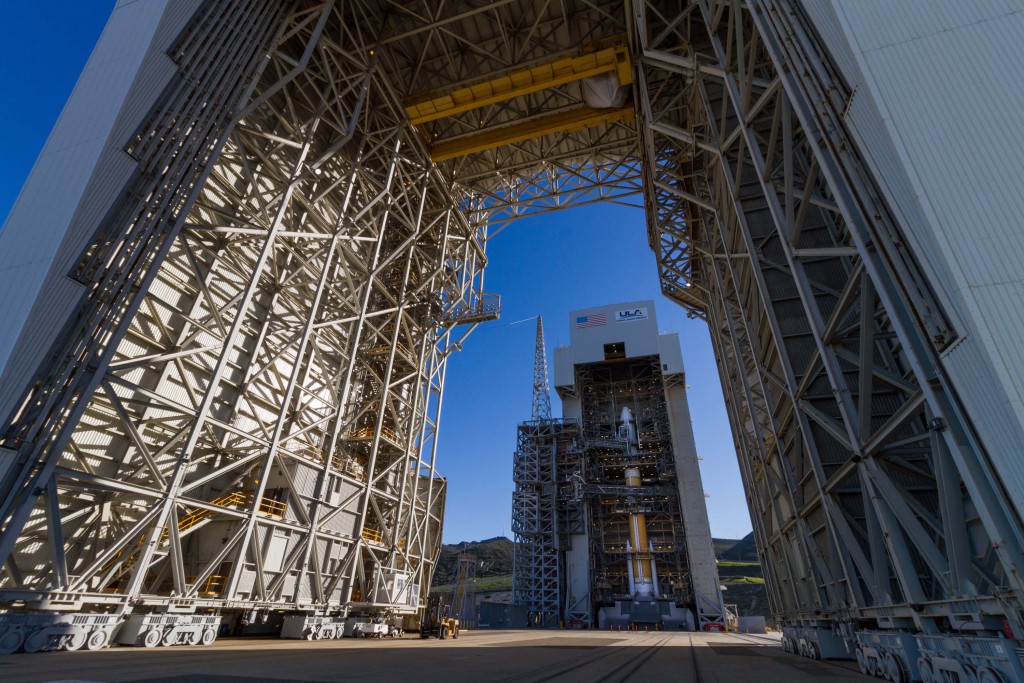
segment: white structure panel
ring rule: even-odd
[[[1024,2],[962,2],[864,3],[846,0],[833,2],[834,11],[859,68],[850,85],[859,87],[850,116],[855,131],[876,133],[884,127],[889,144],[875,136],[860,141],[878,167],[878,177],[897,186],[888,188],[893,198],[912,196],[920,212],[901,201],[918,255],[943,298],[961,339],[945,353],[946,370],[961,389],[960,394],[1019,512],[1024,515],[1024,464],[1018,456],[1024,437],[1024,356],[1019,351],[1024,325],[1024,228],[1024,202],[1019,183],[1024,174],[1024,132],[1018,124],[1024,103],[1017,80],[1024,63]],[[877,120],[867,106],[856,107],[859,98],[877,108]],[[901,191],[904,173],[913,192]]]
[[[722,614],[724,609],[699,465],[689,412],[685,388],[679,385],[666,387],[666,397],[669,420],[672,426],[672,445],[676,466],[680,508],[684,523],[689,567],[698,609],[702,613],[714,616]]]
[[[573,356],[571,347],[558,347],[554,349],[554,387],[570,387],[575,383],[573,364]]]
[[[668,333],[659,335],[658,339],[659,353],[661,361],[663,374],[668,375],[683,374],[685,370],[678,333]]]
[[[658,330],[653,301],[647,300],[595,307],[572,312],[569,319],[570,330],[571,360],[575,365],[605,361],[604,345],[613,342],[625,342],[626,357],[632,358],[659,354],[657,339]],[[590,321],[600,315],[604,316],[605,323],[581,327],[593,323],[579,320],[586,317]],[[559,359],[556,353],[556,386],[560,386],[559,380],[565,378],[557,370]]]
[[[67,277],[114,200],[119,197],[136,164],[122,148],[154,103],[176,69],[165,52],[198,6],[198,0],[179,2],[169,10],[166,0],[141,3],[122,0],[114,11],[69,100],[25,184],[0,235],[0,287],[6,294],[0,301],[0,316],[6,322],[0,332],[0,413],[7,414],[42,355],[48,349],[83,292],[82,286]],[[123,102],[122,108],[110,107],[111,102]]]

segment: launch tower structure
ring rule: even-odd
[[[562,419],[534,420],[519,425],[514,474],[513,527],[517,540],[513,600],[533,612],[535,623],[551,626],[561,623],[595,627],[639,625],[684,629],[724,627],[724,611],[685,390],[685,375],[677,334],[659,335],[652,301],[642,301],[584,310],[570,314],[570,346],[555,349],[555,385],[564,406]]]

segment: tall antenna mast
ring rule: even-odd
[[[551,420],[551,406],[543,326],[542,317],[537,315],[536,341],[533,384],[532,420]]]

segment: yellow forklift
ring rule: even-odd
[[[443,599],[439,596],[430,596],[421,621],[420,632],[420,637],[424,639],[435,636],[443,640],[450,636],[454,638],[459,638],[459,619],[450,616],[451,607],[445,604]]]

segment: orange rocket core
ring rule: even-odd
[[[646,519],[644,513],[630,513],[630,541],[632,549],[632,557],[634,581],[639,591],[648,594],[653,593],[653,575],[646,528]],[[639,487],[641,483],[639,470],[632,468],[627,468],[625,481],[627,485],[633,487]]]

